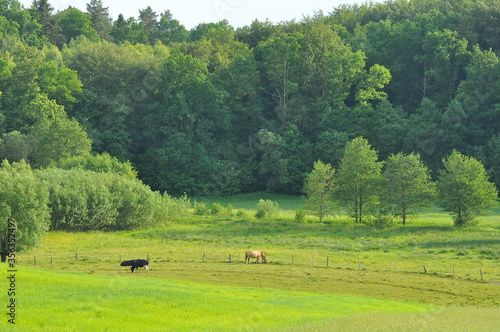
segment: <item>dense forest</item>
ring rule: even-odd
[[[123,162],[130,161],[142,181],[153,189],[175,194],[202,195],[226,195],[263,190],[278,193],[299,194],[315,161],[320,160],[337,168],[347,142],[358,136],[366,138],[383,160],[396,153],[417,153],[435,177],[445,157],[455,150],[481,160],[498,187],[500,183],[500,8],[497,0],[394,0],[378,3],[339,6],[330,13],[317,13],[300,21],[274,23],[255,20],[251,25],[235,29],[226,22],[202,23],[188,31],[168,10],[158,14],[149,7],[139,11],[137,18],[120,17],[113,21],[101,0],[90,0],[86,13],[71,7],[56,13],[47,0],[35,0],[30,8],[25,8],[15,0],[0,0],[0,116],[1,158],[14,162],[24,159],[37,170],[70,157],[107,153]]]

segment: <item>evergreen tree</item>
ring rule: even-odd
[[[112,20],[109,16],[108,7],[103,6],[102,0],[91,0],[87,5],[87,12],[91,18],[93,28],[97,31],[99,37],[105,40],[111,40],[110,34],[112,26]]]

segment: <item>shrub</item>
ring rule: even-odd
[[[206,215],[210,214],[210,208],[203,202],[196,202],[194,205],[194,211],[195,215],[203,216]]]
[[[89,230],[116,230],[129,229],[151,225],[167,217],[168,213],[164,198],[157,192],[152,192],[148,186],[143,184],[140,180],[114,173],[100,173],[79,169],[66,170],[53,168],[36,171],[36,176],[49,187],[49,206],[52,210],[51,217],[51,229],[58,230],[82,231]]]
[[[174,198],[168,195],[168,193],[164,193],[163,197],[164,203],[167,209],[167,218],[170,220],[185,215],[191,207],[191,202],[186,193],[184,195],[178,198]]]
[[[301,209],[300,209],[296,211],[295,217],[295,221],[299,223],[304,223],[305,221],[306,211]]]
[[[50,220],[50,211],[48,205],[49,193],[46,185],[37,179],[29,165],[23,160],[18,163],[9,164],[8,160],[4,160],[1,165],[0,172],[0,251],[4,253],[8,252],[8,219],[12,217],[15,221],[17,251],[21,251],[36,246],[44,237],[45,233],[49,230]]]
[[[222,215],[224,211],[224,207],[219,203],[217,202],[215,202],[210,205],[210,214],[213,215]]]
[[[270,219],[274,217],[278,214],[279,210],[279,206],[277,202],[274,202],[270,200],[266,200],[260,199],[259,203],[257,205],[257,211],[255,215],[256,219]]]

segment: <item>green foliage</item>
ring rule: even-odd
[[[151,225],[166,219],[169,215],[167,199],[156,192],[152,192],[148,187],[138,180],[115,173],[101,173],[75,168],[68,170],[51,168],[36,171],[36,175],[49,187],[50,195],[49,206],[51,210],[51,229],[56,230],[84,231],[91,230],[110,230],[129,229]]]
[[[169,221],[179,217],[186,215],[188,211],[191,207],[191,201],[186,194],[183,195],[177,198],[172,197],[166,193],[164,193],[163,196],[164,203],[166,207]]]
[[[18,162],[22,160],[28,160],[33,148],[30,140],[29,136],[22,134],[17,131],[12,131],[14,132],[7,133],[3,135],[3,139],[1,141],[1,160],[7,160],[11,162]]]
[[[300,209],[296,211],[295,216],[295,222],[300,223],[304,223],[305,221],[306,214],[307,214],[305,210]]]
[[[366,139],[359,137],[349,141],[346,147],[334,180],[337,185],[334,192],[334,198],[351,211],[357,223],[362,223],[365,212],[378,205],[379,201],[381,174],[382,162],[379,162],[377,152],[373,149]]]
[[[314,161],[323,160],[338,169],[345,143],[355,137],[365,137],[383,160],[396,153],[418,153],[433,175],[440,169],[441,159],[455,149],[480,159],[499,186],[495,136],[500,132],[499,65],[498,59],[500,23],[496,3],[490,0],[466,1],[401,1],[340,6],[327,15],[320,14],[295,22],[274,23],[257,21],[236,30],[226,21],[200,24],[189,32],[169,11],[157,13],[150,7],[140,10],[138,17],[110,19],[108,10],[100,0],[91,0],[85,13],[72,7],[56,12],[47,0],[34,1],[31,8],[23,8],[18,1],[0,1],[0,135],[4,135],[4,156],[13,160],[27,159],[36,168],[75,155],[88,155],[90,145],[94,154],[108,153],[122,161],[130,161],[141,179],[155,190],[166,191],[175,195],[220,196],[265,190],[275,193],[299,193]]]
[[[33,150],[31,156],[34,165],[41,167],[45,167],[52,161],[58,161],[64,158],[89,154],[91,147],[91,141],[81,126],[76,120],[68,118],[62,108],[53,102],[42,97],[34,101],[30,106],[30,112],[35,113],[40,111],[41,115],[37,119],[30,132],[30,136],[33,143]]]
[[[384,201],[395,208],[397,215],[401,216],[403,225],[406,225],[407,216],[419,209],[429,207],[434,197],[434,185],[431,180],[430,173],[426,166],[420,161],[420,156],[415,154],[405,155],[400,153],[395,155],[391,155],[385,163],[385,169],[383,173],[385,192],[383,196]]]
[[[255,216],[258,219],[264,219],[269,220],[276,216],[278,213],[280,209],[279,208],[279,204],[268,199],[266,200],[260,199],[257,205],[257,210]]]
[[[92,155],[88,154],[79,156],[75,156],[67,158],[51,163],[51,166],[67,170],[75,168],[97,172],[107,173],[109,172],[119,174],[134,180],[137,176],[137,171],[133,167],[130,162],[120,162],[117,158],[112,156],[107,153],[102,154]]]
[[[319,215],[319,222],[322,222],[325,214],[326,214],[333,204],[334,177],[335,171],[330,164],[325,164],[318,160],[314,165],[312,172],[307,175],[303,191],[307,196],[307,207]]]
[[[208,215],[210,212],[210,208],[203,202],[196,202],[194,205],[194,211],[195,215],[199,215],[201,216]]]
[[[8,227],[7,221],[10,217],[15,220],[16,235],[15,240],[16,247],[18,251],[28,250],[40,243],[44,238],[46,233],[49,229],[50,221],[50,210],[47,205],[49,198],[49,193],[46,184],[39,180],[29,166],[24,160],[18,163],[11,164],[4,159],[0,168],[0,251],[4,253],[8,251],[7,233]]]
[[[489,209],[497,206],[498,202],[498,192],[493,183],[489,182],[486,172],[482,163],[471,157],[465,156],[454,150],[449,157],[443,160],[444,169],[440,173],[438,184],[439,198],[439,204],[453,216],[454,221],[456,226],[468,226],[479,215],[484,213]]]

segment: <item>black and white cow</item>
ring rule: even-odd
[[[132,260],[124,261],[119,265],[124,266],[129,266],[131,267],[131,271],[132,273],[139,268],[144,268],[147,273],[149,269],[148,264],[149,266],[149,262],[148,260],[138,259],[136,260]]]

